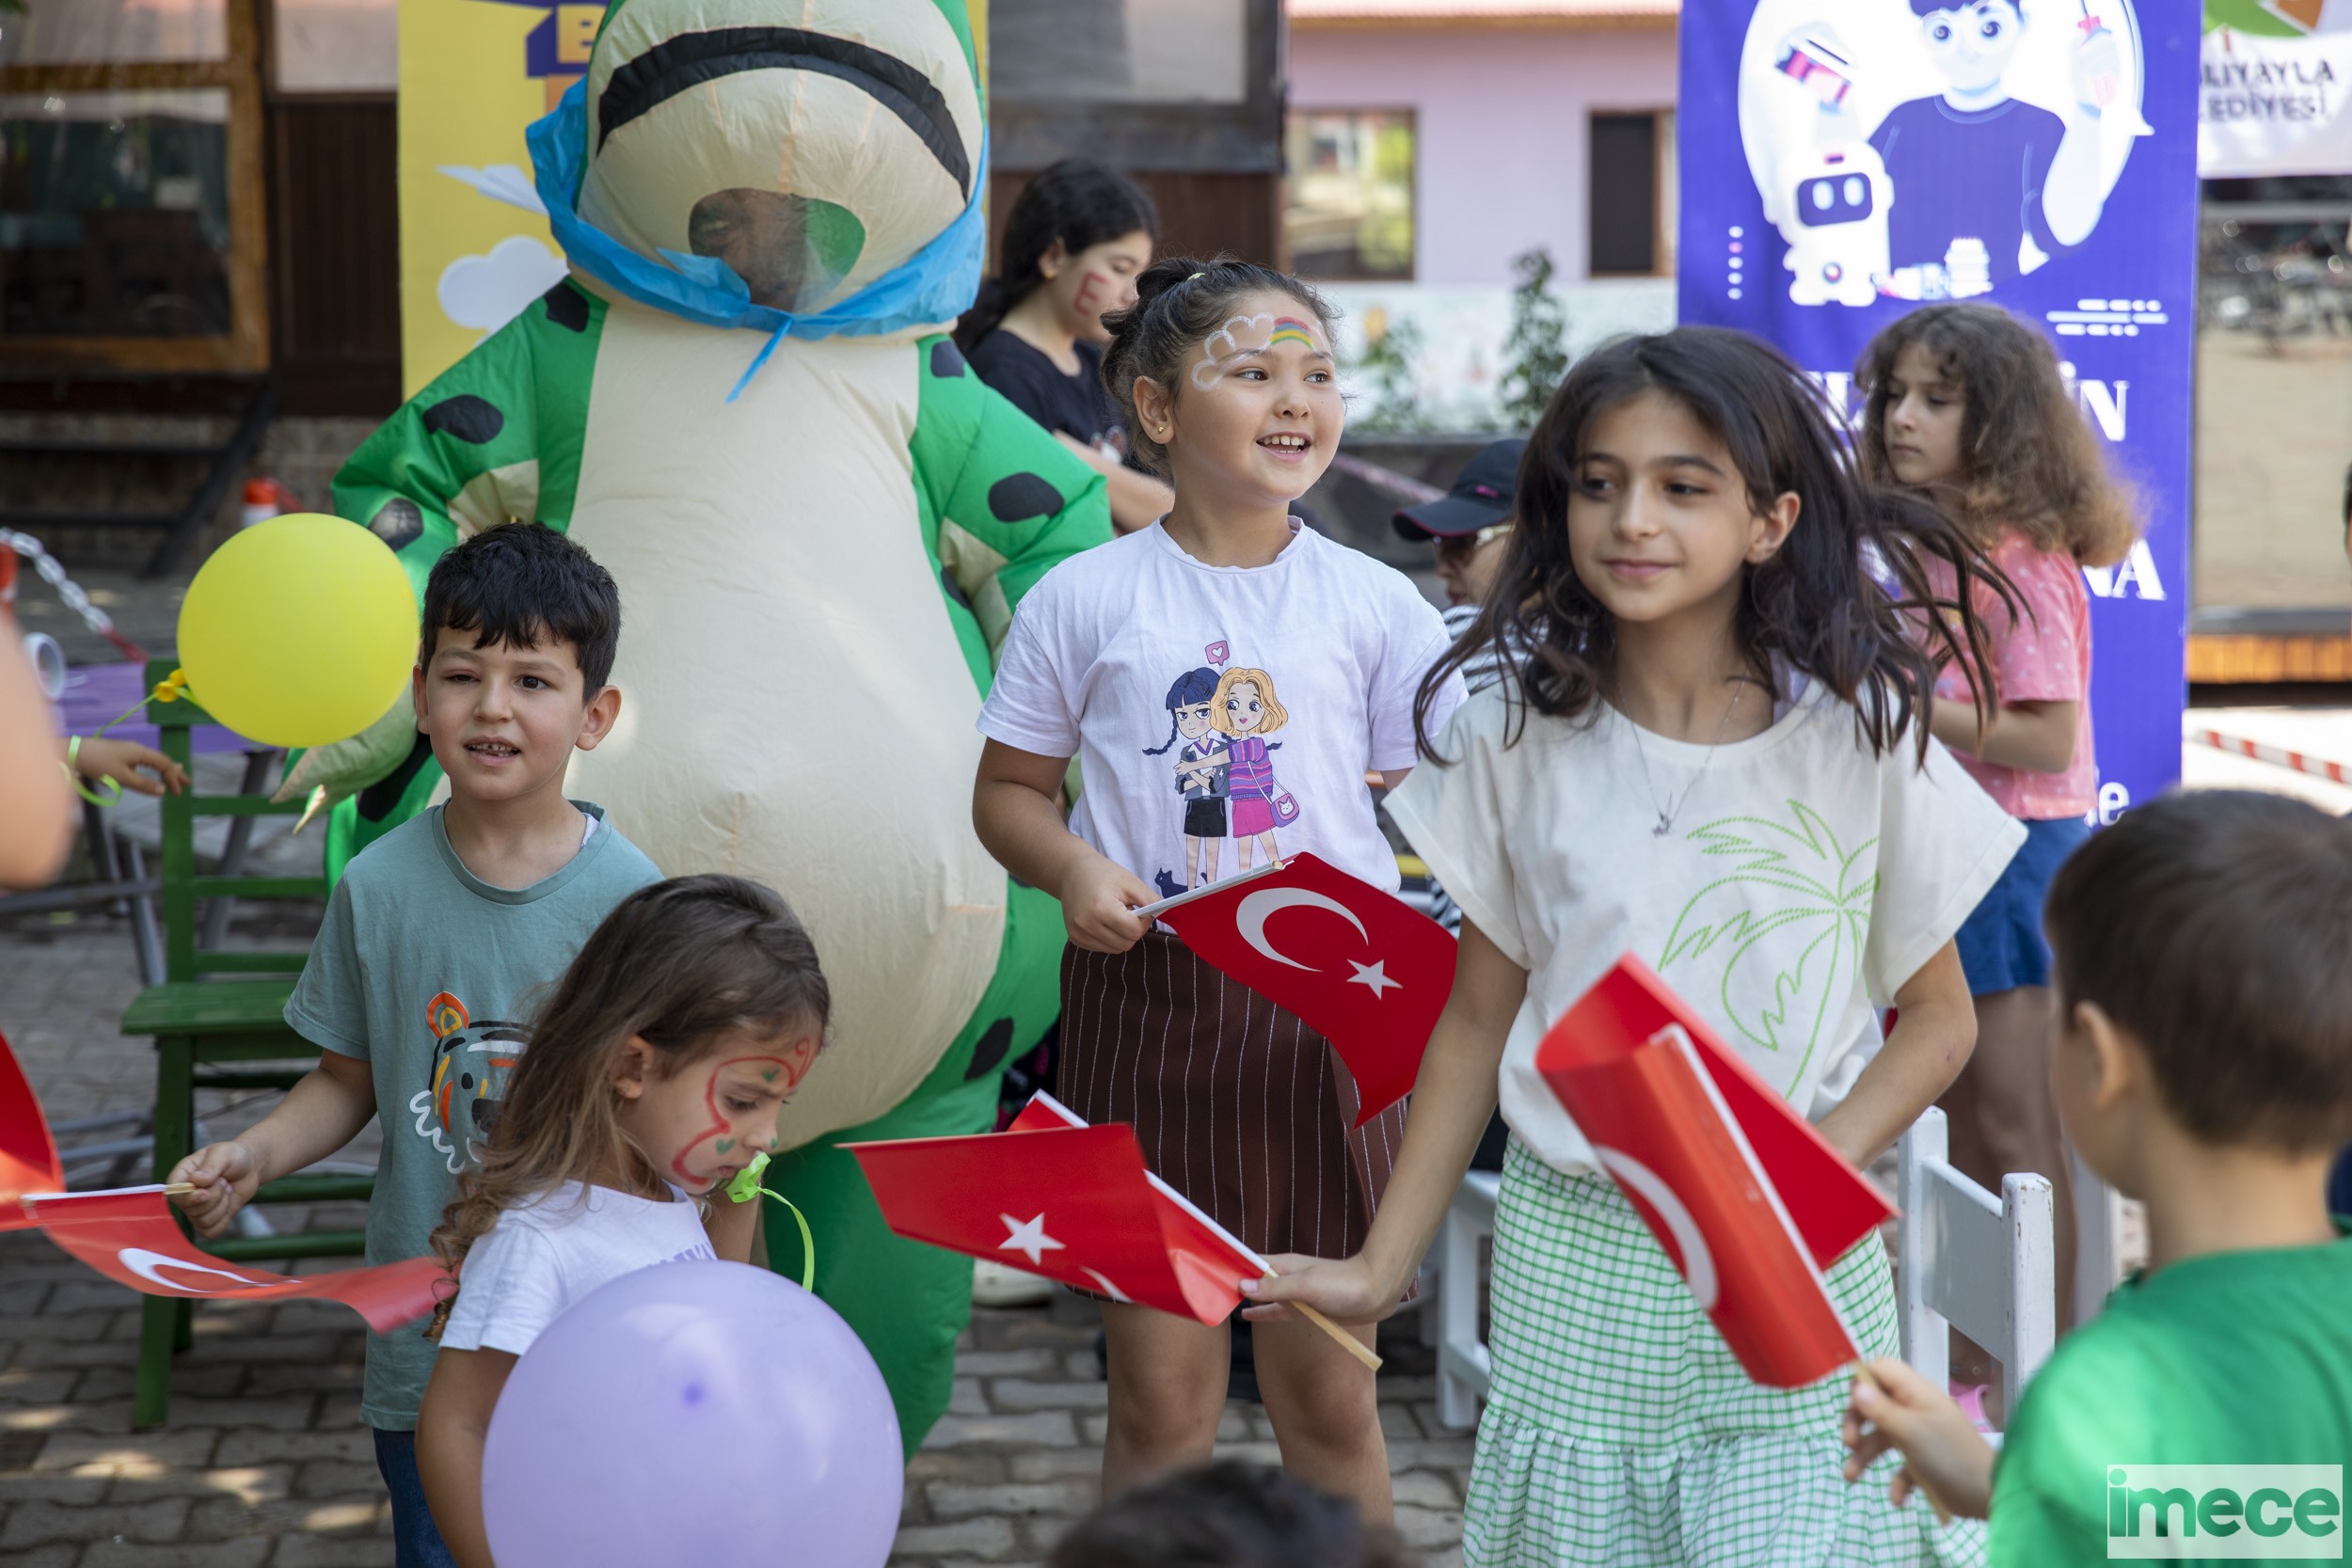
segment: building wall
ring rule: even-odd
[[[1289,40],[1288,74],[1291,108],[1408,108],[1417,116],[1416,282],[1434,285],[1506,284],[1511,257],[1537,245],[1549,246],[1565,282],[1587,277],[1587,118],[1591,113],[1672,108],[1677,99],[1677,35],[1668,27],[1604,29],[1482,26],[1458,27],[1294,28]]]

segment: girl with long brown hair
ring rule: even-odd
[[[2026,827],[2027,840],[1957,938],[1978,1018],[1979,1047],[1946,1099],[1954,1164],[1994,1192],[2008,1171],[2042,1173],[2056,1186],[2060,1322],[2067,1320],[2075,1228],[2067,1155],[2048,1087],[2047,1055],[2056,1019],[2041,907],[2056,869],[2087,836],[2098,784],[2089,690],[2092,651],[2084,567],[2112,564],[2124,557],[2137,533],[2128,494],[2109,474],[2090,424],[2077,410],[2050,342],[2026,324],[1990,305],[1925,307],[1889,325],[1866,349],[1857,375],[1867,400],[1857,444],[1866,473],[1933,502],[1997,565],[2016,592],[2013,607],[1979,594],[1977,607],[1990,635],[1989,689],[1981,692],[1957,664],[1942,671],[1930,727],[1993,798]],[[1989,1382],[1990,1361],[1971,1352],[1956,1366],[1963,1384]],[[1937,593],[1951,594],[1949,574],[1934,577]]]
[[[479,1174],[467,1177],[432,1242],[459,1287],[439,1307],[432,1330],[442,1344],[418,1420],[419,1468],[442,1537],[464,1568],[490,1568],[481,1504],[481,1465],[490,1415],[515,1362],[564,1307],[618,1275],[664,1261],[748,1255],[756,1196],[734,1203],[723,1190],[775,1144],[778,1113],[820,1050],[830,996],[808,934],[778,895],[754,881],[710,874],[648,885],[618,905],[587,942],[543,1009],[509,1087]]]
[[[1933,1101],[1967,1055],[1974,1024],[1952,935],[2012,853],[2021,832],[1924,732],[1938,658],[1972,658],[1979,642],[1965,596],[1915,636],[1931,562],[1976,585],[1984,562],[1931,507],[1861,481],[1817,385],[1775,349],[1736,332],[1689,326],[1605,345],[1574,367],[1528,439],[1503,566],[1473,626],[1426,677],[1420,714],[1425,761],[1387,801],[1395,822],[1464,911],[1453,990],[1424,1052],[1387,1198],[1349,1258],[1275,1257],[1247,1317],[1263,1326],[1302,1301],[1346,1323],[1387,1316],[1420,1263],[1499,1102],[1510,1130],[1493,1229],[1489,1392],[1465,1501],[1463,1561],[1471,1568],[1543,1568],[1585,1561],[1872,1568],[1968,1560],[1982,1543],[1842,1481],[1845,1389],[1836,1379],[1784,1391],[1749,1378],[1624,1190],[1535,1067],[1545,1031],[1626,952],[1635,953],[1848,1161],[1867,1167]],[[1896,1352],[1896,1298],[1885,1248],[1871,1235],[1822,1270],[1825,1288],[1867,1355]],[[1434,700],[1454,671],[1486,656],[1504,673],[1448,717]],[[1900,1014],[1882,1041],[1879,1005],[1891,998]]]

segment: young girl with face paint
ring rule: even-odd
[[[748,1261],[758,1195],[735,1199],[724,1189],[774,1146],[779,1110],[817,1058],[831,1003],[811,939],[785,903],[759,883],[710,874],[647,885],[619,904],[589,939],[539,1015],[493,1128],[480,1174],[468,1176],[432,1242],[458,1285],[438,1309],[430,1332],[441,1342],[417,1427],[419,1464],[430,1507],[450,1550],[463,1568],[491,1568],[481,1508],[481,1466],[490,1415],[516,1360],[565,1307],[620,1275],[669,1260],[719,1257]]]
[[[1059,897],[1068,931],[1057,1094],[1089,1121],[1132,1123],[1151,1168],[1256,1249],[1333,1252],[1358,1245],[1379,1202],[1404,1116],[1399,1105],[1356,1130],[1354,1088],[1304,1022],[1209,967],[1136,911],[1177,879],[1216,874],[1214,831],[1273,853],[1308,851],[1380,889],[1398,887],[1396,862],[1376,823],[1366,771],[1398,781],[1413,760],[1413,693],[1447,642],[1441,619],[1402,575],[1313,531],[1289,512],[1328,464],[1344,424],[1325,306],[1304,283],[1254,264],[1167,260],[1143,274],[1135,308],[1115,318],[1105,376],[1131,413],[1137,450],[1173,482],[1166,518],[1057,566],[1022,600],[978,726],[986,738],[973,808],[981,840],[1012,874]],[[1228,1386],[1230,1331],[1124,1303],[1104,1302],[1110,1407],[1103,1472],[1105,1493],[1209,1459]],[[1259,1385],[1288,1469],[1385,1521],[1391,1497],[1371,1373],[1313,1328],[1290,1323],[1253,1336]],[[1082,761],[1085,790],[1066,825],[1056,800],[1073,754]],[[1288,912],[1270,927],[1279,941],[1313,917]],[[1432,699],[1442,713],[1460,698],[1454,679]]]

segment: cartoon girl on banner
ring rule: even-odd
[[[2090,239],[2137,138],[2152,132],[2141,115],[2145,63],[2134,0],[1758,0],[1742,49],[1740,94],[1741,136],[1767,218],[1779,230],[1793,304],[1867,307],[1882,296],[1914,300],[1963,298],[1991,293]],[[1735,300],[1746,287],[1773,287],[1769,276],[1748,270],[1735,245],[1726,287]]]
[[[1270,673],[1258,668],[1237,667],[1225,671],[1213,694],[1209,722],[1228,739],[1226,784],[1230,799],[1232,836],[1236,840],[1237,871],[1249,869],[1252,839],[1257,839],[1269,862],[1279,857],[1273,830],[1295,821],[1300,812],[1295,797],[1281,793],[1274,776],[1266,736],[1281,729],[1289,716],[1278,700]]]

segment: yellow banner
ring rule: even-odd
[[[401,0],[400,22],[399,185],[405,395],[418,390],[564,275],[564,265],[533,197],[525,132],[584,70],[604,4],[524,4],[516,0]]]
[[[405,396],[413,394],[563,277],[565,268],[533,194],[525,132],[585,70],[606,4],[548,4],[524,0],[400,0],[399,12],[400,81],[398,167]],[[966,0],[985,83],[987,0]]]

